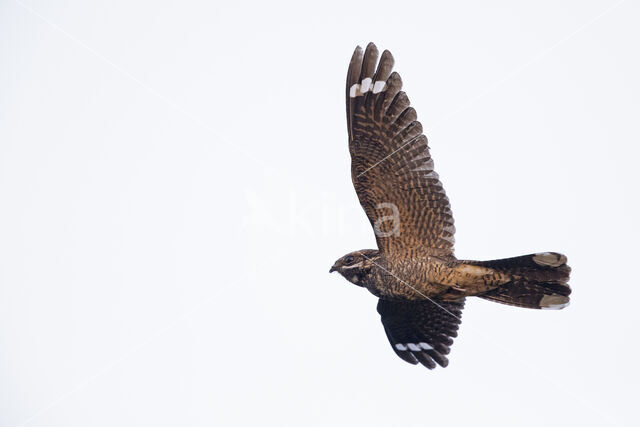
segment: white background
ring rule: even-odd
[[[637,425],[638,358],[638,215],[640,82],[638,2],[613,0],[518,2],[274,2],[40,1],[3,0],[0,4],[0,426],[423,425]],[[548,250],[567,253],[572,269],[572,305],[563,311],[529,311],[470,299],[446,369],[428,370],[401,362],[390,348],[375,310],[376,298],[327,271],[335,259],[352,250],[375,247],[374,238],[351,185],[344,108],[344,77],[354,46],[372,41],[393,52],[407,91],[429,138],[437,168],[452,203],[457,229],[458,258],[491,259]]]

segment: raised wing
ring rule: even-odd
[[[456,301],[441,301],[436,299],[419,301],[401,300],[379,300],[377,308],[381,318],[387,336],[395,353],[402,359],[409,363],[414,364],[420,363],[431,370],[436,367],[436,363],[443,367],[448,366],[448,360],[445,356],[449,353],[450,347],[453,343],[452,337],[456,337],[458,328],[461,322],[461,313],[464,306],[464,298]]]
[[[379,250],[389,253],[418,250],[436,255],[453,255],[455,227],[449,202],[434,166],[420,122],[405,93],[401,91],[402,84],[399,74],[391,72],[394,60],[390,52],[384,50],[376,70],[378,50],[371,42],[364,53],[358,46],[352,57],[347,76],[346,96],[352,178],[358,197],[374,229]]]

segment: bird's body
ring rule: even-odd
[[[546,252],[492,261],[466,261],[457,259],[453,252],[455,228],[450,205],[430,155],[427,140],[405,93],[401,91],[402,83],[398,73],[392,72],[393,58],[388,51],[384,51],[378,64],[378,51],[374,44],[369,44],[365,52],[357,47],[349,67],[346,90],[349,149],[352,158],[351,175],[359,200],[373,227],[378,248],[355,251],[340,258],[330,270],[338,272],[351,282],[366,289],[379,298],[378,310],[388,337],[396,354],[409,363],[420,363],[431,369],[438,364],[446,367],[451,338],[456,335],[465,298],[471,296],[527,308],[562,308],[568,304],[571,290],[567,284],[570,271],[564,255]]]
[[[361,250],[359,254],[366,254],[360,262],[343,268],[345,278],[356,285],[364,287],[377,297],[389,299],[397,299],[420,300],[439,295],[447,291],[446,276],[450,269],[444,260],[436,260],[431,256],[395,257],[388,257],[375,250]],[[407,281],[401,278],[411,277],[411,282],[416,284],[409,286]]]
[[[476,261],[460,261],[453,256],[445,257],[421,254],[398,254],[387,256],[376,250],[371,249],[357,251],[350,256],[362,255],[363,259],[358,263],[343,268],[344,278],[357,285],[364,287],[377,297],[388,299],[422,300],[430,298],[453,300],[469,296],[481,296],[505,284],[524,279],[526,274],[511,273],[502,269],[492,268]],[[553,258],[557,255],[549,253]]]

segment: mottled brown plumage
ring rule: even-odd
[[[355,251],[339,259],[332,268],[354,284],[364,287],[379,298],[378,310],[393,350],[404,360],[415,364],[420,363],[431,369],[437,364],[446,367],[449,349],[458,327],[465,297],[476,296],[501,303],[528,308],[562,308],[568,304],[571,291],[567,283],[570,271],[564,255],[548,252],[494,261],[462,261],[454,256],[454,222],[450,205],[433,163],[422,127],[402,87],[400,76],[392,70],[394,61],[391,53],[385,50],[378,61],[378,49],[371,42],[364,52],[357,46],[350,63],[346,83],[347,119],[352,180],[360,202],[375,232],[378,249]]]

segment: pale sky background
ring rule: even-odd
[[[637,1],[439,2],[241,2],[116,0],[107,2],[0,0],[0,427],[74,426],[363,425],[369,426],[482,425],[502,426],[579,425],[638,425],[637,388],[640,381],[638,252],[640,108],[639,5]],[[432,371],[400,361],[387,341],[371,294],[328,271],[335,259],[352,250],[375,247],[374,238],[351,184],[344,107],[344,78],[353,48],[371,41],[392,51],[407,92],[429,138],[436,167],[451,200],[457,227],[457,257],[471,259],[492,259],[549,250],[567,253],[572,270],[572,305],[563,311],[529,311],[474,299],[468,300],[448,368]]]

